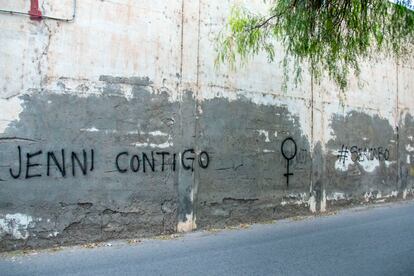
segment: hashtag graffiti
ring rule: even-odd
[[[338,151],[338,155],[337,156],[338,160],[344,164],[345,164],[346,161],[348,157],[348,147],[344,145],[343,144],[341,150]]]

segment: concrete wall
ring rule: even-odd
[[[387,201],[412,196],[414,179],[414,141],[413,60],[394,61],[383,58],[364,65],[360,86],[353,78],[349,91],[343,96],[329,80],[316,84],[306,73],[299,88],[289,83],[287,92],[282,92],[282,71],[278,63],[268,64],[264,56],[259,56],[244,68],[234,71],[214,68],[214,37],[221,29],[234,1],[172,1],[78,0],[75,21],[44,20],[34,21],[25,16],[0,14],[0,73],[0,251],[26,247],[37,247],[163,234],[196,229],[268,220],[335,209],[345,205]],[[72,17],[72,0],[39,2],[44,15],[62,18]],[[0,9],[27,12],[31,2],[0,0]],[[253,10],[265,10],[264,1],[244,1]],[[296,144],[296,153],[289,163],[289,179],[286,175],[288,159],[293,155]],[[279,58],[284,54],[279,46]]]

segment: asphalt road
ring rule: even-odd
[[[310,218],[298,221],[284,220],[272,224],[254,225],[248,229],[228,230],[217,232],[196,232],[171,240],[146,240],[131,245],[123,241],[113,242],[107,246],[93,248],[73,247],[54,252],[47,250],[25,255],[6,254],[0,257],[0,275],[178,275],[414,275],[414,201],[377,207],[347,210],[333,216]]]

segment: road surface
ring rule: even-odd
[[[170,240],[151,239],[132,244],[122,241],[107,243],[95,248],[71,247],[55,252],[47,250],[25,255],[8,254],[0,256],[0,275],[163,275],[414,275],[414,202],[405,202],[370,208],[361,208],[342,211],[338,215],[297,220],[285,220],[270,224],[254,225],[246,229],[230,230],[215,232],[203,231],[189,234]]]

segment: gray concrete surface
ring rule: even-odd
[[[188,234],[173,240],[147,240],[131,245],[124,242],[113,242],[112,246],[89,249],[77,247],[67,248],[59,252],[43,251],[23,256],[9,253],[0,257],[0,275],[200,275],[377,275],[414,275],[414,215],[414,202],[404,202],[369,208],[365,207],[347,210],[333,216],[310,218],[299,220],[285,220],[270,224],[254,225],[248,229],[228,230],[217,232],[199,232]]]

